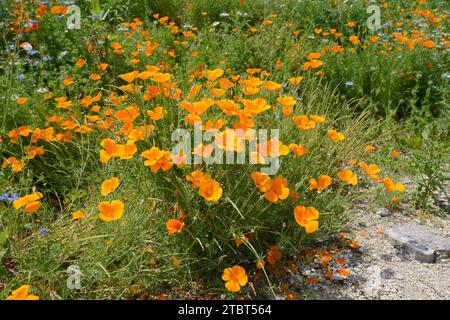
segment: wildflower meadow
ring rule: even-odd
[[[318,291],[359,280],[355,261],[343,255],[364,252],[363,231],[378,242],[393,235],[386,230],[399,221],[413,221],[439,231],[445,241],[450,223],[449,194],[450,2],[442,0],[251,0],[90,0],[68,1],[2,0],[0,18],[0,300],[117,299],[248,299],[289,300],[318,298]],[[373,223],[373,229],[361,231],[360,216]],[[436,256],[435,268],[449,267]],[[387,219],[373,213],[385,209]]]

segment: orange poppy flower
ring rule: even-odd
[[[303,147],[305,146],[301,145],[299,145],[292,143],[293,144],[289,144],[289,148],[294,152],[296,156],[300,157],[302,156],[310,153],[310,151]]]
[[[329,138],[334,142],[343,141],[345,138],[343,134],[335,130],[329,129],[327,132]]]
[[[255,184],[258,189],[262,192],[266,192],[270,189],[271,185],[271,181],[270,177],[266,174],[258,172],[253,172],[251,175],[251,177]]]
[[[124,210],[124,204],[122,201],[118,200],[111,200],[113,201],[108,201],[102,202],[98,205],[98,209],[100,210],[99,218],[106,222],[108,222],[120,219],[122,217]]]
[[[101,193],[103,196],[107,196],[117,188],[119,184],[119,180],[117,177],[113,177],[110,179],[108,179],[104,181],[103,182],[101,185]]]
[[[300,76],[298,77],[289,78],[288,80],[291,84],[296,85],[300,84],[302,82],[303,78],[303,77]]]
[[[223,75],[224,71],[221,69],[216,69],[212,70],[206,70],[205,73],[206,76],[209,81],[214,81],[221,77]]]
[[[400,154],[401,153],[395,150],[394,149],[391,153],[391,156],[394,157],[398,157]]]
[[[347,183],[347,184],[356,185],[358,184],[358,180],[357,176],[354,175],[352,171],[348,169],[345,169],[337,173],[338,178]]]
[[[80,68],[84,66],[86,62],[86,60],[82,58],[80,58],[76,61],[75,66],[79,68]]]
[[[72,221],[82,219],[86,217],[85,213],[79,210],[72,213]]]
[[[174,165],[171,161],[171,155],[170,151],[165,151],[161,150],[157,147],[152,147],[152,148],[141,153],[141,156],[147,159],[144,163],[144,166],[150,166],[152,173],[157,173],[161,168],[164,172],[168,170]]]
[[[127,124],[128,124],[135,121],[134,120],[139,116],[139,111],[136,107],[132,106],[129,106],[125,108],[114,113],[114,117],[119,120]]]
[[[309,119],[308,116],[304,115],[299,115],[301,116],[296,116],[292,117],[292,119],[296,124],[298,128],[304,131],[309,130],[316,127],[316,122],[312,120]]]
[[[34,201],[25,205],[24,210],[24,212],[29,213],[33,213],[39,210],[42,205],[43,204],[39,201]]]
[[[13,208],[18,209],[25,206],[26,209],[28,205],[30,205],[29,209],[35,209],[37,205],[38,206],[36,210],[35,211],[41,207],[34,203],[39,201],[39,199],[43,198],[43,197],[42,193],[38,192],[34,192],[34,193],[27,195],[17,199],[13,202]]]
[[[152,80],[159,83],[163,83],[168,82],[171,76],[171,74],[167,73],[160,73],[156,72],[152,77]]]
[[[345,276],[347,276],[351,273],[346,269],[340,269],[337,271],[340,275]]]
[[[162,107],[157,107],[152,110],[148,110],[147,113],[150,117],[152,120],[157,121],[163,118],[164,116],[164,108]]]
[[[89,78],[94,81],[96,81],[102,78],[101,77],[101,76],[97,74],[94,73],[90,75]]]
[[[394,191],[403,192],[405,191],[405,188],[403,184],[399,183],[395,184],[390,178],[384,178],[383,181],[384,186],[386,190],[390,192]]]
[[[129,83],[133,82],[135,79],[139,74],[139,72],[137,71],[133,71],[128,73],[122,74],[120,74],[119,77],[120,78],[125,81]]]
[[[198,170],[192,172],[186,176],[187,181],[191,182],[193,190],[194,189],[199,188],[202,183],[207,180],[211,178],[210,177],[209,173],[204,173]]]
[[[332,184],[332,179],[330,176],[326,175],[320,175],[317,180],[314,178],[309,179],[309,181],[310,185],[309,190],[316,190],[320,191],[323,190]]]
[[[169,219],[166,223],[166,227],[168,230],[168,234],[171,235],[175,233],[180,233],[183,228],[184,228],[185,224],[181,220],[177,219]]]
[[[199,188],[199,193],[205,200],[210,201],[217,201],[221,198],[223,190],[222,189],[220,185],[216,180],[212,179],[208,179],[202,181]]]
[[[319,222],[317,221],[319,217],[319,213],[318,210],[313,207],[297,206],[294,209],[294,216],[296,221],[300,226],[304,227],[306,232],[309,233],[313,233],[317,230],[319,226]]]
[[[21,97],[16,100],[17,104],[21,105],[25,104],[28,100],[28,99],[24,97]]]
[[[12,292],[10,296],[6,297],[5,301],[6,300],[39,300],[39,297],[35,295],[29,294],[29,289],[31,288],[27,285],[22,285],[17,289],[13,291]]]
[[[15,173],[22,171],[23,167],[23,163],[22,160],[20,160],[14,157],[10,157],[5,160],[4,160],[2,164],[2,168],[6,168],[7,166],[11,165],[12,171]]]
[[[104,71],[107,69],[108,65],[107,63],[100,63],[102,64],[98,65],[98,69]]]
[[[358,37],[358,36],[353,35],[349,37],[349,41],[353,43],[355,45],[357,45],[360,41]]]
[[[286,199],[289,195],[290,191],[288,187],[287,188],[288,184],[287,180],[282,177],[278,177],[270,181],[270,189],[264,194],[264,198],[269,201],[274,203],[280,200],[282,200]]]
[[[99,156],[100,154],[100,160],[103,164],[108,162],[110,158],[114,157],[118,157],[122,155],[123,155],[123,148],[121,148],[117,145],[115,141],[111,139],[103,139],[101,143],[101,145],[104,149],[100,151]]]
[[[376,164],[371,164],[368,166],[363,162],[359,162],[359,165],[364,171],[372,180],[377,181],[379,180],[379,178],[376,174],[382,171],[381,170]]]
[[[242,267],[238,265],[235,266],[231,268],[226,268],[222,276],[222,280],[224,280],[226,289],[231,292],[239,292],[241,288],[242,287],[243,287],[247,284],[248,280],[245,269]]]

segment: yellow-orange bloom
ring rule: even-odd
[[[294,216],[296,221],[300,226],[304,227],[307,233],[311,233],[316,232],[319,226],[319,222],[317,221],[319,217],[319,213],[318,210],[313,207],[297,206],[294,209]]]
[[[290,191],[288,187],[288,183],[287,180],[282,177],[278,177],[270,181],[270,187],[268,191],[264,194],[264,198],[269,201],[272,202],[277,202],[277,201],[286,199],[289,195]]]
[[[123,74],[120,74],[119,77],[129,83],[133,82],[136,77],[137,77],[139,73],[138,71],[134,71],[132,72],[127,73]]]
[[[97,206],[101,213],[98,215],[103,221],[108,222],[120,219],[122,217],[124,210],[124,204],[122,201],[118,200],[114,200],[110,201],[106,201],[102,202]]]
[[[271,181],[270,177],[266,174],[254,171],[251,175],[251,177],[254,182],[256,186],[260,191],[265,193],[266,192],[270,189],[271,185]]]
[[[326,175],[320,175],[317,180],[314,178],[309,179],[309,181],[310,185],[309,190],[316,190],[320,191],[323,190],[332,184],[332,179],[330,176]]]
[[[231,292],[236,292],[240,291],[241,287],[245,286],[247,284],[248,280],[245,269],[242,267],[238,265],[235,266],[231,268],[226,268],[222,276],[222,280],[224,280],[226,289],[230,291]]]
[[[166,223],[166,227],[168,230],[168,234],[171,235],[175,233],[180,233],[183,228],[184,228],[185,224],[181,220],[177,219],[169,219]]]
[[[199,188],[202,183],[207,180],[211,178],[210,177],[209,173],[204,173],[199,170],[197,170],[192,172],[186,176],[187,181],[191,182],[192,186],[193,189]]]
[[[164,116],[164,108],[162,107],[155,107],[154,110],[148,110],[147,113],[150,117],[152,120],[157,121],[163,118]]]
[[[141,153],[141,156],[147,159],[144,163],[144,166],[150,166],[152,173],[157,173],[161,168],[164,172],[172,168],[173,164],[171,161],[171,155],[170,151],[165,151],[161,150],[157,147],[152,147],[152,148]]]
[[[29,289],[31,288],[27,285],[22,285],[17,289],[13,291],[12,292],[10,296],[6,297],[5,301],[6,300],[39,300],[39,297],[35,295],[29,294]]]
[[[17,104],[21,105],[25,104],[28,100],[28,99],[24,97],[21,97],[16,100]]]
[[[382,171],[381,170],[376,164],[371,164],[368,166],[363,162],[359,162],[359,166],[364,170],[367,175],[369,175],[372,180],[377,181],[380,179],[376,174]]]
[[[17,199],[13,202],[13,206],[15,209],[19,209],[24,206],[24,211],[27,213],[33,213],[37,211],[41,206],[42,205],[40,201],[38,200],[43,197],[42,193],[38,192],[33,193]]]
[[[358,184],[358,180],[357,176],[354,175],[352,171],[348,169],[345,169],[337,173],[338,178],[347,183],[347,184],[356,185]]]
[[[399,183],[395,184],[390,178],[384,178],[383,181],[384,186],[386,190],[390,192],[394,191],[403,192],[405,191],[405,188],[403,184]]]
[[[73,212],[72,215],[72,221],[82,219],[86,217],[85,213],[80,210]]]
[[[290,146],[289,147],[295,154],[295,155],[299,157],[310,153],[310,151],[303,147],[305,146],[301,145],[299,145],[292,143],[288,145]]]
[[[199,189],[199,193],[205,200],[210,201],[217,201],[221,198],[223,190],[222,189],[220,185],[216,180],[212,179],[208,179],[201,182]]]
[[[103,196],[107,196],[117,188],[119,184],[119,179],[116,177],[112,177],[112,178],[105,180],[101,185],[101,193]]]
[[[345,138],[343,134],[335,130],[329,129],[327,132],[328,135],[330,139],[334,142],[343,141]]]

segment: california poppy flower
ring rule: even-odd
[[[364,171],[372,180],[377,181],[379,180],[379,178],[376,174],[382,171],[381,170],[376,164],[373,164],[367,165],[363,162],[359,162],[359,165]]]
[[[343,134],[335,130],[329,129],[327,132],[329,138],[334,142],[343,141],[345,138]]]
[[[183,228],[184,228],[185,224],[179,219],[169,219],[166,223],[166,227],[168,230],[168,234],[171,235],[175,233],[180,233]]]
[[[207,180],[211,178],[210,177],[209,173],[203,173],[202,171],[198,170],[196,170],[187,175],[186,178],[187,181],[191,182],[193,190],[199,188],[202,183]]]
[[[17,289],[13,291],[12,292],[10,296],[6,297],[5,301],[6,300],[39,300],[39,297],[35,295],[29,294],[29,289],[31,288],[27,285],[22,285]]]
[[[141,156],[147,159],[144,163],[144,166],[148,166],[151,167],[151,171],[154,173],[158,172],[160,168],[164,171],[168,170],[174,165],[171,161],[171,155],[170,151],[165,151],[161,150],[157,147],[152,147],[152,148],[141,153]]]
[[[136,77],[138,76],[139,72],[137,71],[133,71],[128,73],[122,74],[120,74],[119,77],[120,78],[124,80],[129,83],[133,82]]]
[[[205,200],[210,201],[217,201],[221,198],[223,190],[222,189],[220,185],[216,180],[212,179],[208,179],[202,181],[199,188],[199,193]]]
[[[82,58],[80,58],[76,61],[75,66],[79,68],[80,68],[84,66],[86,62],[86,60]]]
[[[319,222],[317,221],[319,217],[319,213],[318,210],[313,207],[297,206],[294,209],[294,216],[296,221],[300,226],[304,227],[306,232],[309,233],[313,233],[317,230],[319,226]]]
[[[85,213],[80,210],[73,212],[72,215],[72,221],[82,219],[86,217]]]
[[[23,161],[18,159],[14,157],[10,157],[5,160],[4,160],[2,164],[2,168],[5,168],[11,165],[12,171],[16,173],[22,171],[23,167]]]
[[[24,211],[27,213],[33,213],[37,211],[41,206],[42,205],[39,200],[39,199],[44,198],[43,197],[42,193],[38,192],[34,192],[34,193],[27,195],[17,199],[13,202],[13,206],[15,209],[19,209],[23,207],[24,207]]]
[[[299,157],[310,153],[310,151],[303,147],[305,146],[301,145],[299,145],[292,143],[288,145],[290,146],[289,147],[295,154],[295,155]]]
[[[231,292],[239,292],[241,288],[247,284],[248,280],[245,269],[242,267],[238,265],[235,266],[231,268],[226,268],[222,276],[222,280],[226,281],[225,285],[226,289]]]
[[[98,209],[100,210],[99,218],[106,222],[108,222],[120,219],[122,217],[124,210],[124,204],[122,201],[118,200],[113,200],[111,201],[106,201],[102,202],[98,205]]]
[[[163,118],[164,114],[164,108],[162,107],[156,107],[152,110],[148,110],[147,113],[150,117],[152,120],[157,121]]]
[[[271,185],[271,181],[270,177],[266,174],[258,172],[253,172],[251,175],[251,177],[255,184],[258,189],[262,192],[266,192],[270,189]]]
[[[270,181],[270,186],[269,190],[265,192],[264,197],[267,200],[271,202],[277,202],[277,201],[286,199],[289,195],[290,191],[288,187],[288,183],[287,180],[282,177],[278,177]]]
[[[119,179],[116,177],[112,177],[112,178],[105,180],[101,185],[101,194],[104,196],[106,196],[112,192],[118,187],[119,183]]]
[[[17,104],[21,105],[25,104],[28,100],[28,99],[24,97],[21,97],[16,100]]]
[[[309,181],[310,185],[309,190],[316,190],[320,191],[325,189],[326,188],[331,185],[332,181],[332,179],[330,176],[326,175],[320,175],[317,180],[314,178],[309,179]]]
[[[100,161],[103,163],[107,163],[111,157],[117,157],[123,155],[123,148],[121,148],[117,145],[115,141],[111,139],[103,139],[101,143],[102,148],[103,146],[103,150],[101,150],[99,154],[100,156]]]
[[[292,117],[292,120],[295,122],[299,129],[300,129],[304,131],[312,129],[316,127],[316,122],[312,120],[309,119],[308,116],[304,115],[298,115],[300,116],[296,116]]]
[[[338,178],[347,183],[347,184],[356,185],[358,184],[358,180],[357,176],[355,176],[351,170],[347,169],[344,169],[337,173]]]
[[[390,178],[384,178],[383,181],[384,186],[386,190],[390,192],[394,191],[403,192],[405,191],[405,188],[403,184],[399,183],[395,184]]]

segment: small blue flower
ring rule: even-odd
[[[12,202],[18,199],[20,197],[15,193],[11,194],[7,193],[2,193],[4,194],[0,194],[0,201],[8,202]]]
[[[17,193],[14,193],[10,195],[8,199],[8,201],[12,201],[10,202],[17,200],[19,197]]]
[[[352,86],[355,84],[351,81],[347,81],[349,82],[345,82],[345,86]]]
[[[49,236],[49,233],[42,227],[40,227],[39,230],[39,232],[45,236]]]

